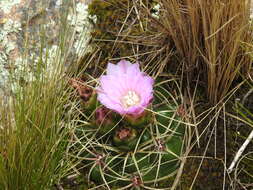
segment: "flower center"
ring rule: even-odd
[[[121,102],[124,108],[128,108],[132,106],[138,105],[140,102],[140,98],[138,94],[136,92],[132,91],[128,91],[127,94],[122,97]]]

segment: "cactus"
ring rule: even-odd
[[[147,114],[149,117],[145,119],[149,121],[145,126],[139,127],[135,125],[131,125],[127,118],[123,118],[114,112],[110,112],[97,103],[97,107],[92,112],[88,112],[87,118],[90,118],[89,125],[83,126],[77,130],[76,135],[83,148],[78,147],[78,156],[82,157],[83,161],[80,165],[84,170],[88,177],[88,181],[96,184],[96,186],[104,186],[110,189],[117,188],[122,189],[130,187],[138,188],[143,187],[155,187],[167,180],[175,174],[180,164],[180,159],[183,149],[183,141],[185,130],[185,126],[181,122],[182,118],[177,112],[178,106],[176,102],[170,103],[163,103],[163,98],[171,95],[161,90],[164,88],[156,88],[154,100]]]
[[[83,127],[82,128],[83,133],[79,136],[86,134],[86,139],[95,138],[88,143],[84,141],[82,142],[86,149],[81,151],[83,156],[85,169],[88,174],[88,179],[98,185],[105,184],[111,188],[115,187],[120,188],[128,186],[151,186],[161,181],[165,180],[174,175],[180,163],[180,157],[183,147],[184,125],[180,123],[180,117],[176,115],[177,106],[162,106],[154,110],[154,113],[151,114],[154,118],[152,123],[149,123],[145,128],[136,128],[123,119],[117,127],[116,123],[119,121],[115,119],[109,123],[109,128],[107,119],[99,125],[95,125],[96,121],[91,121],[96,128],[91,131],[89,126]],[[102,107],[97,107],[94,111],[98,110]],[[115,123],[114,128],[112,127],[111,123]],[[94,120],[95,120],[95,117],[89,117]],[[94,138],[93,134],[97,134]],[[170,118],[175,120],[168,119]]]

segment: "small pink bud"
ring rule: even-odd
[[[96,106],[96,95],[94,90],[90,87],[86,85],[85,84],[83,79],[79,78],[71,78],[69,82],[72,87],[75,88],[80,98],[82,99],[86,109],[90,110],[95,108]]]
[[[111,130],[115,125],[114,116],[112,111],[103,106],[98,108],[97,108],[95,112],[95,124],[99,129],[99,133],[105,134]]]
[[[143,184],[139,176],[133,176],[132,181],[132,186],[135,187],[139,187]]]
[[[122,128],[124,129],[119,129],[121,130],[117,131],[117,134],[116,134],[120,140],[122,140],[126,139],[131,136],[131,130],[128,128]]]

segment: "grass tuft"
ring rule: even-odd
[[[66,64],[70,61],[69,53],[72,47],[73,36],[74,34],[66,21],[68,13],[68,9],[62,14],[61,12],[61,32],[59,32],[58,44],[51,49],[47,42],[44,26],[40,26],[40,44],[36,44],[35,48],[40,49],[39,56],[31,58],[27,51],[22,58],[21,68],[20,72],[14,74],[13,78],[19,80],[12,80],[9,85],[13,92],[11,96],[0,96],[0,189],[51,189],[55,184],[59,184],[61,178],[67,175],[71,167],[75,164],[67,154],[69,134],[74,124],[68,115],[67,106],[71,111],[71,107],[75,105],[75,100],[71,104],[69,101],[72,95],[69,87],[67,73],[71,71],[71,67],[66,68]],[[28,50],[28,45],[30,45],[30,39],[26,39],[25,50]],[[23,83],[20,82],[19,78],[23,78]],[[30,65],[34,65],[32,69]]]
[[[182,1],[172,0],[160,0],[159,3],[161,6],[159,19],[152,19],[162,33],[164,37],[174,44],[179,58],[185,67],[184,71],[187,73],[187,76],[190,81],[195,80],[196,73],[201,74],[202,81],[204,82],[209,99],[211,103],[216,104],[226,96],[229,91],[233,81],[238,77],[238,73],[242,71],[248,72],[251,66],[250,62],[250,58],[246,53],[243,43],[251,43],[250,14],[250,2],[246,0],[238,1],[222,1],[218,0],[210,1],[186,0]]]

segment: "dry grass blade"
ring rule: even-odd
[[[186,0],[181,1],[173,0],[159,0],[161,7],[159,19],[151,17],[153,24],[157,26],[163,35],[163,38],[172,43],[175,47],[180,59],[184,64],[186,68],[184,69],[187,74],[190,81],[194,80],[196,75],[194,73],[200,73],[202,79],[206,84],[206,90],[211,103],[216,104],[227,94],[233,82],[237,77],[239,71],[248,71],[250,68],[250,58],[241,44],[251,42],[251,36],[249,20],[250,3],[246,0],[238,1],[221,1],[216,0],[212,1]]]

